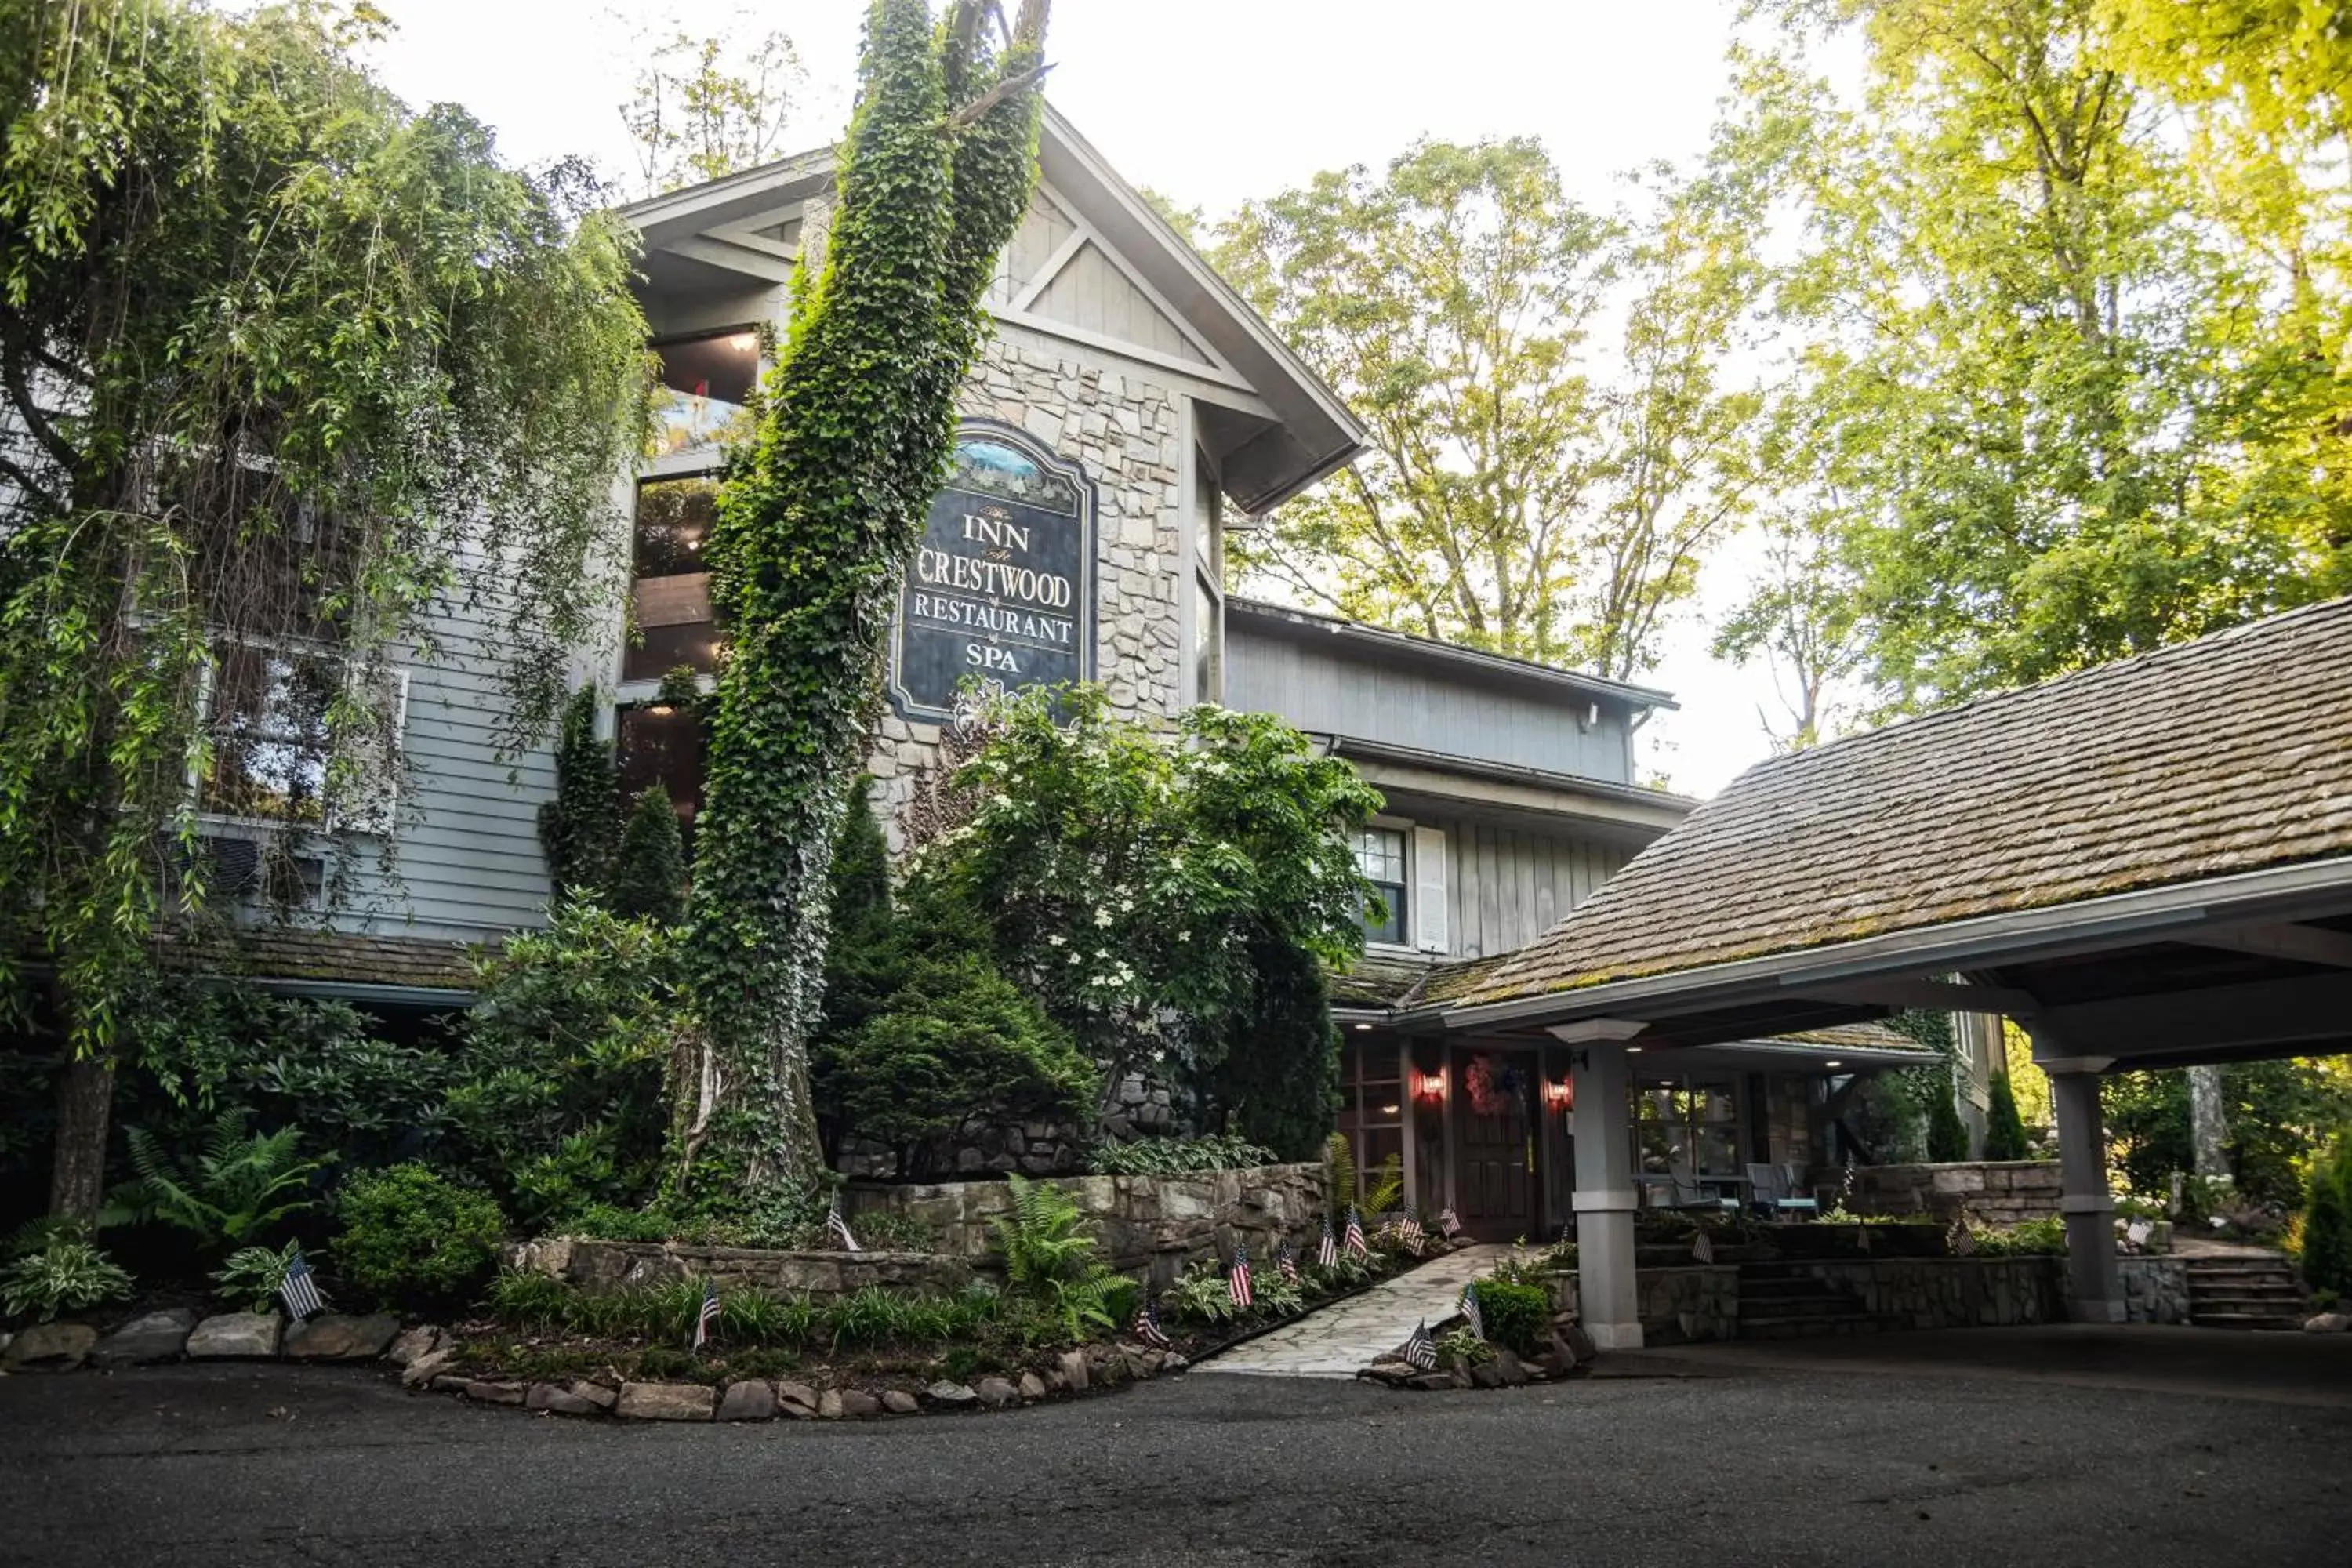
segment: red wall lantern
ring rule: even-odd
[[[1445,1093],[1445,1079],[1443,1072],[1416,1072],[1413,1090],[1417,1099],[1434,1102],[1443,1100]]]
[[[1572,1111],[1574,1108],[1574,1094],[1570,1080],[1564,1079],[1557,1082],[1547,1081],[1543,1087],[1548,1109],[1558,1114]]]

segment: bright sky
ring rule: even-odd
[[[1604,207],[1618,199],[1618,172],[1655,159],[1687,160],[1702,151],[1722,82],[1733,0],[1190,0],[1170,6],[1132,0],[1056,0],[1049,43],[1054,101],[1128,179],[1216,215],[1330,167],[1382,163],[1422,133],[1456,140],[1529,132],[1544,140],[1579,198]],[[373,57],[388,86],[414,104],[455,100],[496,129],[508,157],[527,163],[585,153],[618,178],[635,172],[617,110],[633,80],[632,35],[674,18],[693,34],[782,28],[795,40],[809,76],[805,111],[785,138],[787,151],[832,140],[845,117],[863,0],[803,0],[747,12],[734,0],[681,0],[609,10],[557,0],[377,0],[400,29]],[[1684,793],[1708,795],[1769,750],[1757,711],[1774,703],[1765,671],[1729,669],[1706,657],[1705,620],[1736,601],[1753,553],[1735,544],[1706,573],[1696,615],[1676,629],[1664,663],[1643,680],[1675,692],[1683,708],[1647,727],[1645,764]]]

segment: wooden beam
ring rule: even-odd
[[[1962,984],[1924,978],[1816,982],[1799,981],[1789,987],[1789,994],[1803,999],[1850,1005],[1994,1014],[2021,1018],[2032,1016],[2040,1005],[2031,993],[2007,986]]]
[[[2352,1037],[2352,972],[2335,972],[2189,991],[2153,994],[2053,1007],[2031,1027],[2046,1030],[2055,1043],[2053,1056],[2130,1058],[2143,1065],[2150,1057],[2174,1057],[2184,1064],[2207,1057],[2299,1054]]]
[[[2182,935],[2174,939],[2189,944],[2337,968],[2352,968],[2352,934],[2294,922],[2218,929]]]

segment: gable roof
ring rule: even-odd
[[[2084,900],[2352,855],[2352,599],[2341,599],[1757,764],[1637,857],[1583,905],[1457,1000],[1457,1012]]]
[[[1215,411],[1232,424],[1232,439],[1221,457],[1220,482],[1243,512],[1262,513],[1354,459],[1363,450],[1367,434],[1342,400],[1049,102],[1045,110],[1039,147],[1040,189],[1087,231],[1045,261],[1064,267],[1082,258],[1100,260],[1156,314],[1170,319],[1186,341],[1164,360],[1170,366],[1246,391],[1255,413]],[[617,208],[643,237],[650,263],[683,260],[688,269],[776,287],[791,279],[798,238],[777,232],[787,208],[834,189],[839,149],[828,146]],[[1006,321],[1085,339],[1087,335],[1035,312],[1053,279],[1045,278],[1016,294],[992,298],[990,309]]]

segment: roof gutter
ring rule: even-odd
[[[1444,1010],[1444,1027],[1527,1026],[1605,1016],[1657,1018],[1721,1007],[1731,1001],[1761,999],[1843,981],[1941,973],[2130,945],[2134,940],[2198,925],[2342,910],[2352,904],[2352,858],[2338,858],[2154,888],[2040,909],[1987,916],[1853,942]]]

